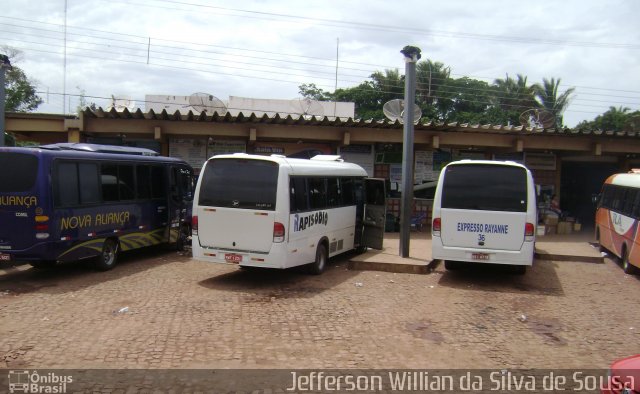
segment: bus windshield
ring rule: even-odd
[[[38,162],[38,158],[33,155],[21,153],[7,152],[2,152],[0,155],[0,168],[5,169],[11,169],[11,171],[0,171],[0,193],[17,192],[22,192],[29,191],[33,186],[37,178]]]
[[[277,163],[261,160],[239,159],[215,159],[210,161],[202,175],[201,187],[199,197],[199,204],[205,206],[227,207],[245,209],[268,210],[275,211],[278,174],[279,167]]]
[[[442,192],[442,208],[519,212],[526,212],[527,206],[527,178],[525,169],[519,167],[496,165],[489,165],[479,164],[477,165],[454,165],[447,167]]]

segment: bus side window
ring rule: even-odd
[[[328,207],[339,207],[343,205],[343,201],[341,192],[340,183],[338,178],[327,178],[327,185]]]
[[[60,162],[56,167],[56,177],[55,206],[74,206],[79,204],[79,190],[77,166],[76,162]]]
[[[327,206],[327,197],[326,178],[308,178],[308,187],[310,207],[312,210],[325,209]]]
[[[102,197],[103,201],[107,202],[112,201],[118,201],[118,180],[117,165],[104,165],[104,163],[101,167],[101,177]]]
[[[343,178],[339,181],[341,181],[342,192],[343,202],[345,206],[351,206],[356,204],[355,199],[354,180],[351,178]]]
[[[165,167],[161,166],[151,166],[152,192],[152,198],[156,199],[163,199],[167,197],[166,182]]]
[[[151,170],[150,166],[146,165],[138,165],[136,168],[136,179],[137,199],[147,199],[151,198]]]
[[[118,180],[119,200],[133,200],[135,197],[134,167],[133,165],[132,165],[118,165]]]
[[[301,212],[305,211],[309,209],[308,202],[308,194],[307,190],[306,179],[301,177],[290,177],[290,212]]]
[[[631,216],[637,219],[639,219],[640,217],[640,192],[636,192],[635,198],[633,203],[632,214]]]
[[[623,213],[625,215],[630,217],[633,216],[633,208],[637,193],[638,189],[628,189],[626,195],[624,202]]]
[[[79,163],[78,166],[80,197],[80,204],[86,204],[99,203],[101,200],[100,195],[98,171],[98,165],[95,163]]]

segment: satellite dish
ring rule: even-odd
[[[292,99],[290,105],[292,110],[292,114],[297,114],[302,115],[305,119],[309,120],[314,116],[324,116],[324,107],[317,101],[311,99],[305,98],[301,98],[299,99]]]
[[[110,108],[115,108],[117,112],[121,112],[127,109],[131,111],[135,108],[135,101],[131,99],[131,97],[127,95],[120,95],[116,96],[111,94],[111,103]]]
[[[387,102],[383,105],[383,112],[386,117],[393,122],[398,121],[403,124],[404,120],[404,100],[399,99],[395,99]],[[422,115],[422,111],[418,105],[414,104],[413,113],[414,124],[418,124]]]
[[[522,126],[528,127],[541,128],[548,128],[553,127],[556,123],[556,119],[554,114],[546,110],[542,109],[530,109],[525,111],[520,115],[519,120]]]
[[[216,112],[220,115],[225,115],[227,112],[227,108],[223,101],[212,95],[207,93],[194,93],[189,96],[189,105],[196,111],[200,113],[204,112],[212,114]]]

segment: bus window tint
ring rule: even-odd
[[[38,158],[33,155],[20,153],[4,152],[0,156],[0,168],[7,169],[11,168],[11,171],[0,171],[0,192],[4,193],[9,192],[22,192],[30,190],[33,186],[37,177],[38,165]]]
[[[290,212],[300,212],[308,210],[308,196],[306,184],[306,178],[298,177],[291,177],[290,180]]]
[[[308,185],[310,208],[313,210],[323,209],[327,207],[327,191],[326,187],[325,178],[308,178]]]
[[[339,179],[337,178],[327,178],[327,187],[328,207],[339,207],[343,205],[342,196]]]
[[[136,180],[137,198],[142,199],[147,199],[151,197],[151,181],[150,174],[151,170],[149,165],[137,165],[136,168]]]
[[[526,212],[527,206],[527,177],[525,169],[519,167],[486,165],[480,164],[476,165],[454,165],[447,167],[442,192],[442,208],[497,211]]]
[[[133,165],[118,165],[118,178],[119,200],[133,200],[135,197],[134,169]]]
[[[202,180],[200,189],[199,200],[199,205],[237,208],[246,209],[275,210],[278,173],[278,167],[277,163],[258,160],[234,159],[211,160],[202,175]]]
[[[98,175],[98,165],[94,163],[79,163],[78,168],[80,196],[80,204],[86,204],[97,203],[101,201],[100,197]]]
[[[61,162],[56,166],[57,172],[55,178],[57,179],[55,197],[56,195],[55,204],[57,206],[74,206],[79,204],[79,190],[78,177],[77,164],[73,162]]]
[[[103,201],[107,202],[112,201],[118,201],[118,182],[117,165],[101,165],[101,177],[102,195]]]
[[[151,169],[151,184],[152,198],[157,199],[163,199],[167,197],[167,192],[166,183],[167,181],[165,173],[165,168],[160,166],[153,166]]]

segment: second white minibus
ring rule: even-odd
[[[338,156],[319,155],[311,159],[293,159],[278,155],[266,156],[239,153],[213,156],[205,163],[196,187],[192,223],[193,258],[207,262],[236,264],[245,267],[286,268],[308,264],[311,272],[317,274],[324,270],[328,258],[350,250],[371,248],[382,249],[386,205],[383,180],[367,178],[366,170],[356,164],[343,162]]]
[[[481,160],[461,160],[449,164],[442,169],[434,197],[432,231],[432,258],[444,260],[446,269],[457,269],[461,262],[488,263],[512,265],[523,275],[526,271],[526,267],[532,265],[534,256],[535,232],[537,220],[536,197],[534,182],[530,171],[523,165],[513,162]]]

